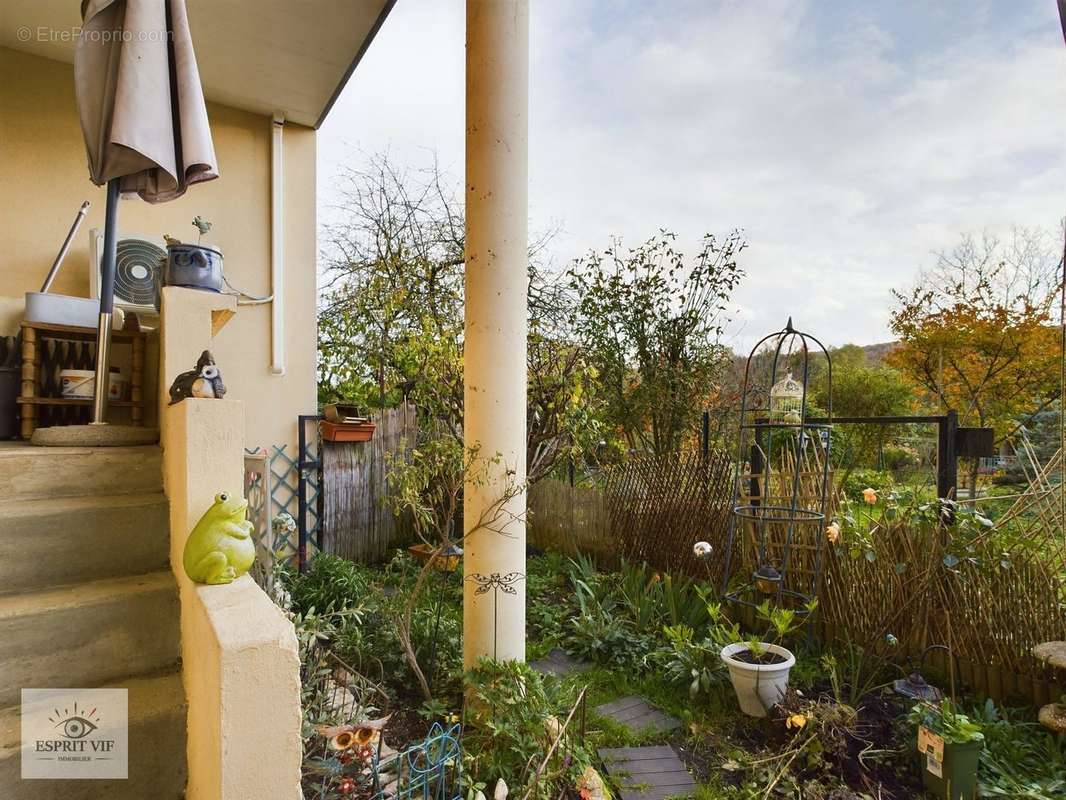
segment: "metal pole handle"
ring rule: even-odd
[[[117,245],[116,231],[117,223],[117,208],[120,190],[120,179],[114,178],[108,181],[107,190],[103,250],[100,266],[100,306],[96,346],[96,362],[92,425],[107,424],[106,420],[110,379],[110,352]]]
[[[48,273],[40,291],[42,293],[47,293],[50,289],[57,275],[63,261],[69,250],[72,241],[84,219],[90,206],[90,201],[84,201],[79,210],[57,255]]]

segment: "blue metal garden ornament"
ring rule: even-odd
[[[376,773],[380,782],[381,775],[391,773],[395,776],[395,782],[379,783],[373,800],[463,800],[463,756],[459,742],[461,727],[457,724],[446,727],[435,721],[424,740],[398,754],[390,761],[383,761],[377,765]]]
[[[382,730],[389,717],[339,726],[316,726],[317,732],[328,741],[325,757],[305,759],[304,797],[322,800],[339,796],[356,800],[463,800],[462,778],[461,727],[458,723],[447,726],[434,722],[425,738],[398,752],[385,747]]]
[[[755,345],[747,359],[742,393],[733,499],[722,591],[726,601],[754,607],[768,600],[775,606],[793,608],[799,614],[807,614],[818,591],[826,542],[826,510],[829,482],[829,458],[832,423],[832,361],[826,348],[812,335],[795,330],[790,317],[784,329],[766,336]],[[820,370],[824,370],[826,408],[819,410],[826,415],[814,423],[809,393],[811,379]],[[736,563],[750,566],[740,575],[733,574]]]

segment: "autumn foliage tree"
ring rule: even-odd
[[[995,428],[998,440],[1010,435],[1022,420],[1053,404],[1059,394],[1057,332],[1051,318],[1057,286],[1058,252],[1050,233],[1016,227],[1008,238],[966,235],[953,250],[940,254],[934,267],[921,275],[915,288],[895,294],[897,302],[890,324],[900,343],[887,359],[924,393],[930,403],[959,411],[960,424]]]

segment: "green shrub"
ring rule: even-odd
[[[974,709],[973,717],[980,721],[985,737],[985,746],[981,755],[979,777],[979,796],[986,798],[1026,798],[1030,800],[1050,800],[1066,796],[1066,741],[1031,720],[1032,711],[1027,709],[1015,710],[998,708],[989,699],[983,706]]]
[[[911,448],[893,445],[885,445],[882,452],[884,469],[896,472],[917,467],[920,462],[918,453]]]
[[[285,571],[282,578],[285,588],[290,592],[293,609],[301,613],[313,608],[322,611],[329,609],[342,610],[358,606],[370,592],[373,573],[367,568],[336,556],[320,553],[311,560],[306,572]]]
[[[498,662],[485,659],[466,674],[466,685],[470,687],[464,729],[465,772],[468,781],[490,793],[497,780],[504,779],[513,798],[522,796],[548,751],[560,725],[564,723],[577,698],[577,691],[554,678],[540,675],[523,662]],[[592,759],[575,736],[563,750],[572,756],[568,763],[560,758],[550,771],[554,778],[570,788]]]
[[[326,646],[345,662],[372,680],[382,682],[392,693],[402,696],[410,693],[416,684],[397,635],[397,624],[416,572],[412,559],[400,555],[382,572],[331,555],[317,554],[305,573],[286,572],[283,576],[284,585],[291,595],[291,607],[296,613],[306,614],[313,609],[320,615],[332,610],[352,612],[330,630]],[[424,669],[433,666],[435,692],[457,689],[461,678],[461,581],[433,573],[412,615],[412,644]]]
[[[721,645],[708,636],[697,636],[696,631],[687,625],[681,624],[674,626],[667,626],[662,630],[668,644],[657,650],[652,660],[662,668],[663,677],[672,683],[687,685],[690,698],[694,699],[701,695],[706,696],[715,685],[721,684],[727,673],[720,657]]]
[[[656,634],[665,625],[682,625],[697,626],[707,620],[705,602],[697,590],[697,584],[690,578],[682,576],[676,577],[653,570],[646,563],[634,564],[623,560],[619,573],[617,593],[621,612],[633,623],[638,632]]]
[[[573,655],[602,664],[631,668],[641,664],[653,645],[651,635],[639,632],[631,610],[627,614],[625,594],[621,589],[622,576],[618,573],[599,573],[591,563],[580,560],[571,560],[570,579],[577,602],[577,608],[563,634],[564,647]]]
[[[853,472],[846,478],[841,489],[848,498],[861,501],[864,489],[873,488],[881,495],[895,485],[892,473],[866,469],[860,469]]]
[[[569,583],[566,557],[557,552],[549,552],[542,555],[530,557],[527,563],[526,584],[528,601],[527,608],[527,621],[532,637],[553,644],[559,643],[562,638],[566,621],[573,613],[573,591]]]
[[[628,620],[615,616],[597,607],[592,607],[570,620],[569,628],[564,635],[564,644],[567,651],[580,658],[606,665],[628,668],[638,667],[653,648],[655,643],[651,636],[638,633]]]

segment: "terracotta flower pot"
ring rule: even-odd
[[[444,572],[452,572],[456,570],[460,563],[462,552],[461,548],[453,546],[450,550],[440,554],[434,562],[434,569]],[[419,563],[425,563],[429,561],[435,549],[424,543],[409,546],[408,551]]]

